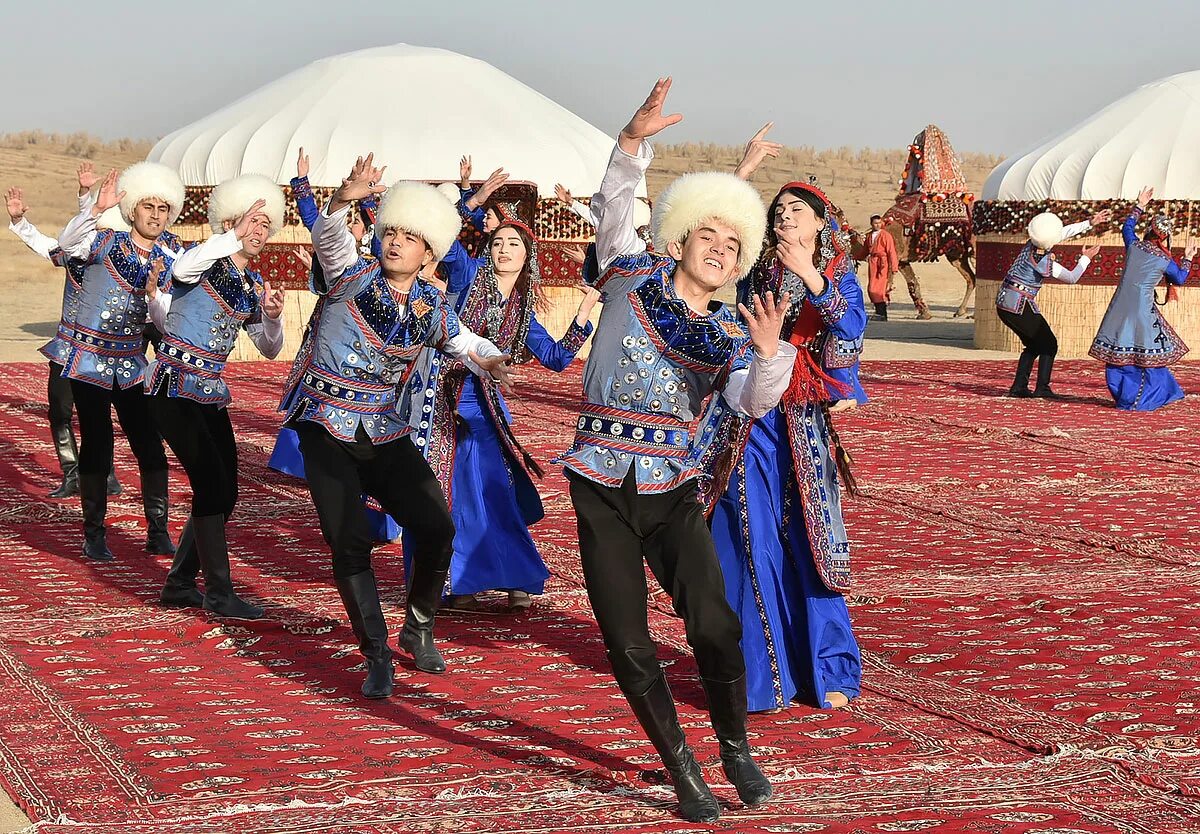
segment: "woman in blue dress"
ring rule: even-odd
[[[427,351],[428,360],[409,383],[423,389],[412,400],[424,410],[423,430],[413,438],[443,485],[456,528],[446,606],[468,611],[479,607],[473,595],[490,590],[507,590],[510,609],[528,608],[531,594],[541,594],[549,574],[527,528],[545,516],[532,476],[541,477],[541,469],[513,434],[510,415],[498,388],[470,373],[461,363]],[[447,292],[461,321],[511,355],[513,365],[536,361],[550,370],[562,372],[573,360],[593,329],[588,319],[600,294],[589,289],[563,339],[555,340],[538,321],[535,313],[542,300],[536,238],[509,206],[495,204],[499,225],[490,233],[482,258],[472,258],[457,242],[440,265],[447,279]]]
[[[711,527],[731,604],[742,619],[750,711],[784,708],[796,700],[827,709],[844,705],[860,691],[861,659],[843,594],[850,582],[849,545],[841,511],[838,472],[853,492],[848,462],[830,418],[830,403],[845,400],[867,401],[855,373],[867,317],[845,234],[833,229],[831,202],[815,185],[795,182],[784,186],[770,206],[770,249],[748,277],[739,282],[738,297],[748,308],[755,294],[791,292],[794,300],[784,331],[799,350],[790,386],[779,406],[758,420],[743,418],[716,405],[706,414],[697,451],[707,475],[705,500],[711,508]]]
[[[1135,229],[1153,195],[1153,188],[1146,188],[1139,194],[1138,203],[1121,229],[1126,250],[1124,272],[1088,353],[1106,364],[1106,381],[1117,408],[1123,410],[1152,411],[1183,398],[1184,393],[1169,367],[1179,362],[1190,349],[1157,309],[1154,296],[1155,288],[1164,277],[1173,285],[1183,285],[1187,280],[1198,245],[1189,241],[1181,262],[1177,264],[1170,253],[1171,219],[1165,215],[1154,216],[1142,240],[1138,240]]]

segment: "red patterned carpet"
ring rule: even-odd
[[[286,366],[266,363],[234,368],[235,422],[241,431],[242,498],[231,534],[238,583],[269,608],[259,624],[226,623],[153,605],[168,563],[141,553],[140,501],[128,449],[117,449],[126,491],[109,509],[114,564],[81,562],[77,503],[44,500],[56,477],[44,420],[44,366],[10,366],[0,391],[0,781],[46,834],[340,832],[864,832],[1200,832],[1200,511],[1193,496],[1200,465],[1200,366],[1185,366],[1180,379],[1194,397],[1156,414],[1122,414],[1109,407],[1097,363],[1062,362],[1058,386],[1069,402],[1007,400],[1008,363],[874,363],[863,371],[873,404],[839,420],[866,495],[848,505],[857,576],[852,609],[867,665],[863,696],[842,712],[801,709],[751,718],[756,747],[778,790],[778,801],[759,811],[744,810],[721,775],[699,685],[678,622],[657,597],[651,623],[664,645],[686,726],[727,812],[716,827],[688,825],[670,815],[671,793],[611,678],[580,582],[571,510],[557,471],[543,483],[549,517],[534,530],[554,574],[547,593],[527,616],[445,616],[438,629],[451,672],[438,678],[399,664],[396,697],[381,704],[356,697],[361,674],[304,486],[264,468],[278,422],[273,407]],[[528,373],[516,407],[520,433],[543,460],[565,446],[577,376]],[[403,590],[398,546],[377,552],[389,618],[398,628]]]

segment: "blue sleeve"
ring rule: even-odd
[[[561,372],[569,366],[592,332],[592,326],[589,321],[584,327],[579,327],[573,318],[567,332],[561,340],[555,340],[538,321],[535,317],[531,317],[529,332],[526,339],[526,346],[542,365],[552,371]]]
[[[809,294],[809,300],[817,309],[830,332],[839,339],[853,341],[861,338],[865,332],[867,321],[862,292],[855,273],[852,269],[842,276],[836,285],[831,282],[820,295]]]
[[[319,208],[313,195],[307,177],[297,177],[290,180],[290,185],[297,204],[297,209],[305,229],[311,230],[319,214]]]
[[[459,294],[469,288],[483,263],[483,258],[472,258],[459,241],[455,239],[447,254],[441,261],[447,280],[446,294],[450,295]]]
[[[485,210],[482,206],[472,209],[467,208],[466,203],[471,197],[475,195],[478,189],[473,188],[467,189],[460,188],[460,197],[457,207],[461,217],[467,222],[470,222],[478,231],[483,231],[484,227],[484,222]]]
[[[1185,284],[1189,276],[1191,265],[1190,261],[1183,261],[1179,264],[1172,260],[1163,272],[1170,282],[1177,285]]]
[[[824,370],[831,378],[840,383],[848,389],[847,393],[843,396],[836,392],[832,393],[831,401],[836,402],[842,399],[853,399],[861,405],[866,404],[869,400],[861,384],[859,376],[860,363],[856,362],[852,365],[844,368],[829,368]]]
[[[1140,206],[1135,206],[1131,213],[1122,226],[1122,235],[1125,247],[1128,247],[1137,240],[1135,229],[1137,223],[1141,217],[1143,212]]]

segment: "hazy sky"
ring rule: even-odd
[[[686,118],[661,141],[740,142],[768,118],[777,121],[775,137],[790,144],[902,147],[929,121],[941,126],[959,149],[1008,154],[1095,111],[1147,81],[1200,67],[1194,47],[1200,22],[1200,2],[1053,0],[728,3],[637,0],[477,3],[470,0],[380,0],[365,5],[341,0],[259,0],[239,3],[114,0],[97,4],[38,0],[6,3],[1,15],[7,80],[0,95],[0,133],[34,127],[55,131],[87,130],[105,137],[159,137],[312,60],[337,53],[400,42],[446,48],[486,60],[614,135],[660,73],[676,78],[670,105]]]

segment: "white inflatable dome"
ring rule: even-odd
[[[990,174],[981,193],[984,200],[1034,201],[1044,199],[1079,200],[1134,199],[1143,186],[1154,186],[1156,199],[1200,200],[1200,70],[1176,75],[1144,85],[1075,126],[1006,160]]]
[[[284,185],[294,176],[297,151],[302,146],[311,158],[310,182],[316,186],[338,186],[358,156],[373,150],[377,164],[387,164],[385,179],[457,180],[460,155],[473,156],[473,178],[482,179],[502,165],[514,179],[534,182],[543,197],[551,196],[558,181],[580,196],[589,196],[598,188],[615,140],[555,102],[482,61],[445,50],[397,44],[329,57],[302,67],[158,141],[148,158],[176,168],[186,185],[210,186],[244,173],[263,174]]]

